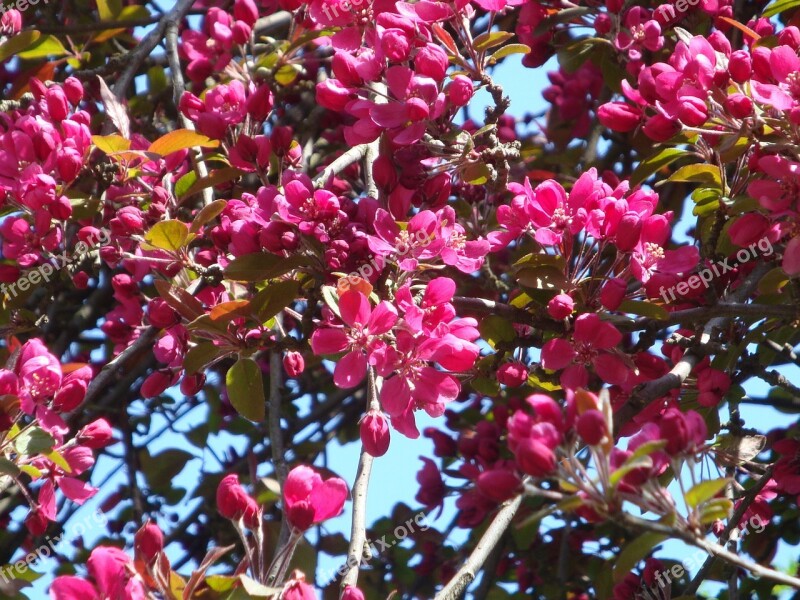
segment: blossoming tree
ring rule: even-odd
[[[403,598],[676,598],[725,589],[728,598],[767,597],[779,586],[800,589],[795,550],[800,539],[800,389],[797,385],[800,287],[800,2],[652,2],[537,0],[224,0],[20,2],[0,18],[0,207],[2,352],[0,421],[0,597],[36,597],[24,556],[67,527],[81,505],[97,495],[109,524],[94,547],[57,548],[46,588],[53,600]],[[367,540],[389,535],[415,511],[369,486],[371,470],[396,468],[384,456],[399,436],[415,441],[423,434],[434,446],[417,477],[419,507],[433,515],[446,504],[452,524],[420,528],[376,555]],[[531,97],[509,97],[493,75],[502,62],[548,72],[547,113],[526,116]],[[360,443],[360,460],[345,473],[321,467],[339,443]],[[351,502],[352,526],[347,537],[324,527]],[[111,486],[93,468],[99,458],[126,475]],[[682,565],[677,543],[700,548],[702,560]],[[317,577],[317,558],[342,566],[332,580]],[[199,479],[179,475],[198,455],[204,458]],[[366,522],[369,503],[387,507],[384,520]],[[477,91],[491,99],[484,115],[474,114]],[[420,432],[420,410],[437,424]],[[751,406],[772,407],[764,419]]]

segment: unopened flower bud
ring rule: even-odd
[[[388,450],[390,443],[390,432],[388,422],[386,418],[381,412],[373,410],[366,414],[362,420],[360,426],[360,436],[365,451],[374,457],[379,457],[384,455]]]

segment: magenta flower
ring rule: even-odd
[[[665,215],[653,215],[643,221],[639,242],[634,249],[632,255],[631,270],[634,276],[642,283],[646,283],[655,272],[673,274],[688,273],[696,267],[699,261],[699,249],[694,246],[684,246],[674,250],[665,250],[664,245],[670,236],[670,227]]]
[[[613,349],[622,341],[622,335],[612,324],[602,321],[598,315],[586,313],[576,319],[572,340],[554,338],[544,345],[541,352],[542,365],[547,369],[564,371],[561,375],[562,386],[573,389],[587,386],[589,378],[587,368],[591,366],[604,382],[620,385],[626,382],[630,369]]]
[[[767,177],[754,181],[748,185],[748,193],[754,198],[765,208],[771,211],[778,212],[788,209],[800,196],[800,163],[790,161],[783,157],[775,155],[761,157],[758,161],[758,166]],[[799,202],[796,208],[800,208]]]
[[[339,304],[341,319],[348,328],[344,329],[330,327],[317,329],[312,336],[311,345],[314,352],[319,355],[329,355],[347,351],[347,354],[338,361],[334,373],[334,383],[341,388],[356,387],[366,375],[369,356],[382,342],[379,337],[392,329],[398,318],[396,308],[385,300],[372,309],[368,298],[358,291],[348,290],[340,297]]]
[[[302,175],[284,185],[284,195],[277,195],[274,200],[281,218],[288,223],[295,223],[302,233],[316,237],[321,242],[326,243],[330,241],[329,229],[334,222],[338,220],[346,221],[347,217],[340,209],[340,204],[336,195],[325,189],[315,190],[313,184],[307,176]]]
[[[75,576],[62,576],[55,579],[50,589],[50,599],[55,600],[106,600],[112,598],[116,600],[145,600],[146,596],[144,587],[135,570],[133,563],[126,553],[117,548],[104,546],[100,546],[92,551],[87,563],[89,573],[95,584]]]
[[[302,465],[292,469],[288,475],[284,485],[283,496],[284,509],[290,524],[297,530],[304,531],[313,525],[339,515],[343,510],[344,503],[348,495],[348,486],[342,479],[335,477],[330,478],[324,481],[319,474],[310,467]]]
[[[370,117],[375,124],[389,131],[394,143],[401,145],[410,145],[420,140],[426,131],[428,119],[434,119],[441,115],[444,109],[444,96],[439,91],[436,81],[429,77],[417,75],[408,67],[394,66],[386,70],[385,75],[389,92],[393,97],[389,102],[382,104],[373,103],[369,112]]]
[[[800,59],[792,47],[785,45],[781,45],[772,49],[769,53],[769,67],[773,80],[777,83],[767,83],[753,79],[751,83],[752,95],[755,100],[779,110],[788,110],[797,105],[800,98]]]
[[[419,260],[430,260],[438,254],[444,244],[436,235],[437,225],[437,219],[435,214],[430,210],[421,211],[410,219],[406,228],[402,229],[386,210],[380,208],[376,211],[373,225],[376,235],[371,235],[367,238],[370,250],[375,254],[382,257],[397,255],[399,267],[407,271],[412,271],[417,268]]]

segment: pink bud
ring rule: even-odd
[[[493,469],[495,470],[485,471],[479,475],[476,482],[478,489],[489,498],[497,502],[504,502],[513,496],[520,486],[520,480],[517,475],[510,471],[505,469]]]
[[[146,378],[141,387],[141,393],[144,398],[153,398],[158,396],[161,394],[173,384],[173,374],[169,371],[155,371]]]
[[[689,428],[686,419],[681,411],[672,407],[666,411],[659,423],[660,434],[662,438],[667,440],[667,444],[665,450],[669,455],[674,455],[684,451],[688,447],[689,441]]]
[[[637,108],[621,102],[612,102],[601,105],[597,111],[597,115],[599,120],[602,125],[614,131],[623,132],[627,132],[631,131],[637,127],[641,120],[642,115],[641,111]]]
[[[685,96],[680,99],[680,103],[678,111],[678,117],[683,123],[691,127],[698,127],[705,123],[708,117],[708,111],[705,101],[699,98],[692,96]]]
[[[497,379],[500,383],[509,387],[518,387],[522,385],[527,381],[528,375],[528,368],[522,363],[517,361],[505,363],[498,368],[497,375]]]
[[[83,84],[77,78],[70,76],[64,81],[63,86],[64,91],[68,99],[73,106],[77,106],[83,98],[84,92]]]
[[[158,525],[149,520],[136,532],[134,539],[134,547],[137,554],[143,557],[145,561],[150,562],[163,550],[164,544],[164,536]]]
[[[374,457],[379,457],[384,455],[388,450],[390,443],[390,431],[388,422],[385,416],[380,411],[372,410],[363,417],[360,426],[360,436],[365,451]]]
[[[76,437],[76,441],[82,445],[93,449],[97,449],[105,447],[113,442],[113,430],[107,419],[101,418],[89,424],[79,431]]]
[[[381,153],[373,164],[373,170],[375,181],[380,188],[388,192],[395,188],[398,182],[398,175],[392,160],[387,156]]]
[[[32,509],[25,519],[24,523],[29,532],[34,536],[40,536],[44,534],[49,524],[48,520],[44,515],[42,511],[38,509]]]
[[[600,301],[603,307],[609,310],[616,310],[622,302],[626,294],[627,288],[626,282],[620,278],[611,278],[605,282],[600,294]]]
[[[231,28],[232,38],[234,43],[241,45],[247,44],[249,42],[252,32],[251,26],[244,22],[240,21],[236,21]]]
[[[204,385],[206,380],[205,374],[200,373],[196,373],[191,375],[185,375],[180,384],[180,390],[183,395],[191,397],[197,395]]]
[[[735,118],[744,118],[750,116],[753,112],[753,102],[749,97],[739,93],[737,93],[730,96],[724,101],[724,108]]]
[[[316,600],[316,595],[312,586],[305,583],[305,575],[300,571],[295,569],[290,580],[285,586],[281,597],[285,600]]]
[[[363,593],[359,588],[349,585],[347,585],[343,591],[342,595],[340,600],[365,600],[365,597]]]
[[[162,329],[168,328],[180,322],[180,318],[177,312],[173,310],[165,300],[161,298],[155,298],[149,301],[147,311],[149,322],[155,327]]]
[[[246,107],[249,115],[256,121],[263,121],[267,119],[273,108],[273,97],[270,89],[268,85],[262,85],[257,88],[255,92],[248,97],[246,103]]]
[[[728,69],[732,79],[738,83],[743,83],[750,79],[752,72],[751,59],[749,54],[743,50],[737,50],[732,53],[729,59],[729,65]]]
[[[567,294],[559,294],[548,302],[547,309],[548,313],[553,319],[560,320],[566,318],[571,315],[574,309],[574,300]]]
[[[410,41],[405,32],[399,29],[387,29],[380,38],[381,48],[388,59],[392,62],[401,62],[406,60],[410,57],[411,46]]]
[[[233,10],[233,14],[235,19],[242,21],[252,27],[255,25],[259,14],[257,6],[253,0],[235,0]]]
[[[517,446],[515,454],[519,465],[522,471],[535,477],[542,477],[551,473],[555,468],[555,456],[552,450],[544,444],[532,438],[524,438]]]
[[[629,212],[622,216],[618,225],[615,238],[615,244],[620,252],[628,252],[634,249],[638,243],[641,235],[642,227],[642,221],[638,214],[633,212]]]
[[[599,410],[591,409],[584,412],[578,418],[576,422],[576,430],[579,436],[589,445],[599,445],[607,435],[607,428],[604,416]]]
[[[474,92],[472,81],[464,75],[457,75],[453,80],[448,87],[448,96],[453,105],[460,107],[464,106],[469,102]]]
[[[605,13],[600,13],[595,16],[594,27],[596,32],[601,36],[608,34],[611,30],[612,26],[612,21],[609,15]]]
[[[232,520],[236,520],[242,518],[248,523],[252,525],[257,523],[257,516],[259,508],[254,499],[248,495],[239,482],[238,475],[231,474],[224,477],[221,481],[217,489],[216,498],[217,509],[223,517]]]
[[[45,91],[45,96],[48,112],[55,121],[61,121],[65,119],[69,113],[69,107],[66,95],[60,87],[56,86],[52,86]]]
[[[283,366],[287,374],[291,377],[296,377],[303,373],[305,366],[303,357],[299,352],[293,351],[287,352],[283,358]]]
[[[658,142],[665,142],[674,136],[680,129],[680,124],[673,120],[668,119],[659,113],[648,118],[643,128],[643,132],[651,139]]]
[[[429,43],[418,51],[414,59],[414,67],[416,72],[420,75],[428,76],[438,82],[444,79],[449,63],[447,55],[445,51],[437,45]]]

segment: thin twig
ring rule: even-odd
[[[281,488],[284,486],[288,472],[288,468],[286,464],[283,434],[281,429],[282,377],[283,369],[280,352],[274,349],[270,354],[270,368],[268,414],[269,434],[273,466]],[[282,547],[288,541],[290,532],[289,524],[284,510],[278,547]],[[275,330],[275,335],[279,338],[282,325],[278,314]]]
[[[83,406],[92,402],[100,395],[105,392],[117,375],[118,370],[126,366],[130,358],[137,355],[146,348],[151,346],[159,330],[154,327],[150,327],[140,334],[136,340],[116,357],[105,365],[97,375],[92,380],[87,389],[86,393],[82,402],[75,410],[79,409]]]
[[[342,595],[347,585],[353,586],[357,585],[360,564],[363,557],[366,540],[366,513],[368,490],[373,458],[362,446],[355,482],[352,489],[353,503],[350,542],[348,553],[347,565],[348,569],[342,578],[340,586]],[[370,406],[378,404],[378,388],[374,370],[371,366],[368,371],[369,398]]]
[[[314,180],[315,187],[323,187],[331,176],[342,172],[346,168],[362,159],[366,154],[368,145],[361,144],[350,149],[337,158],[320,173]]]
[[[175,6],[168,12],[161,17],[154,28],[140,41],[138,46],[126,56],[126,66],[112,88],[115,95],[119,98],[124,97],[138,70],[142,63],[163,39],[168,25],[172,23],[179,23],[187,14],[195,0],[178,0]]]
[[[758,494],[767,484],[771,480],[773,468],[771,465],[753,487],[752,486],[742,498],[739,505],[730,517],[726,526],[718,538],[723,542],[728,539],[732,531],[737,528],[739,523],[747,510],[755,499]],[[685,592],[688,595],[695,593],[710,571],[716,558],[712,553],[706,560],[688,586]]]
[[[186,130],[195,131],[195,124],[184,115],[180,108],[180,101],[185,91],[185,84],[181,68],[178,47],[178,23],[170,20],[166,28],[166,46],[173,87],[173,100],[182,125]],[[199,179],[208,177],[208,171],[202,157],[202,149],[198,147],[192,147],[190,153],[193,163]],[[207,186],[202,190],[203,204],[207,206],[213,202],[213,193],[212,188]]]
[[[473,581],[487,560],[491,552],[498,543],[509,526],[521,504],[523,496],[519,495],[507,503],[497,514],[483,535],[472,553],[459,570],[441,591],[436,595],[434,600],[456,600],[461,597],[469,584]]]
[[[621,513],[615,517],[618,522],[630,528],[651,531],[680,539],[689,544],[701,548],[710,554],[749,571],[754,575],[796,588],[800,590],[800,579],[755,563],[729,551],[721,545],[709,541],[702,537],[698,537],[688,532],[659,523],[636,517],[626,513]]]

